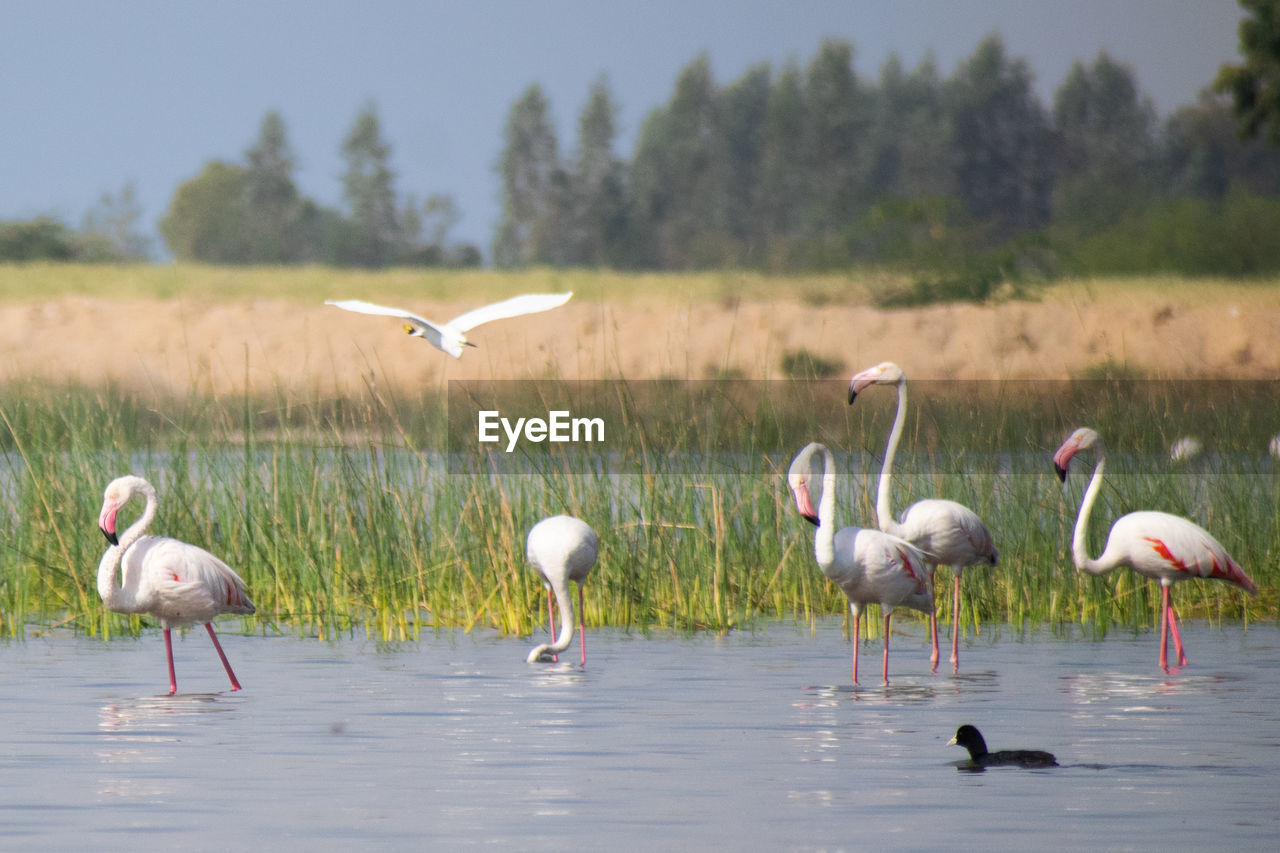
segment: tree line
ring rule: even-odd
[[[342,179],[345,213],[323,206],[301,194],[292,178],[295,159],[288,142],[284,123],[278,112],[268,112],[261,123],[257,140],[245,151],[243,163],[209,162],[199,174],[178,187],[159,226],[168,249],[179,259],[214,263],[279,264],[315,263],[374,268],[396,265],[478,266],[482,255],[474,245],[448,243],[446,234],[460,216],[451,197],[434,194],[421,203],[411,195],[401,200],[395,189],[395,175],[390,166],[390,146],[383,137],[376,110],[371,103],[362,108],[342,144],[341,153],[346,166]]]
[[[658,269],[753,268],[774,271],[820,270],[883,263],[925,272],[907,301],[946,294],[982,297],[998,282],[1028,274],[1168,271],[1249,275],[1280,268],[1280,150],[1252,138],[1267,122],[1253,69],[1275,66],[1270,29],[1249,39],[1246,28],[1273,19],[1257,13],[1242,29],[1243,67],[1223,70],[1215,87],[1161,121],[1128,66],[1101,52],[1090,64],[1076,62],[1046,107],[1036,95],[1028,62],[1009,56],[999,36],[988,37],[946,78],[929,58],[910,70],[892,56],[873,80],[856,74],[849,42],[825,41],[806,64],[757,65],[727,85],[718,83],[704,54],[682,69],[669,100],[648,113],[629,161],[617,154],[617,105],[606,78],[596,80],[579,115],[573,150],[562,149],[546,95],[533,84],[509,110],[498,165],[504,212],[490,249],[496,267],[539,265]],[[159,225],[167,250],[178,259],[217,263],[317,263],[366,267],[480,264],[480,248],[447,239],[460,214],[450,195],[400,196],[376,109],[363,106],[342,144],[344,210],[329,209],[302,195],[293,179],[294,158],[280,114],[269,111],[241,162],[212,161],[177,188]],[[47,257],[92,260],[146,256],[149,247],[136,233],[139,210],[128,186],[119,196],[104,195],[78,232],[52,220],[0,224],[0,259]],[[1243,0],[1268,11],[1275,0]]]
[[[346,166],[342,178],[344,211],[326,207],[301,193],[294,179],[295,159],[281,115],[272,110],[263,117],[256,140],[245,150],[242,161],[211,160],[193,177],[178,186],[158,226],[168,252],[179,260],[224,264],[320,264],[373,268],[401,265],[474,267],[482,262],[481,250],[471,244],[450,242],[447,233],[462,216],[450,195],[432,195],[423,200],[398,194],[390,161],[391,147],[383,137],[376,109],[370,103],[360,110],[340,149]],[[142,214],[131,185],[117,195],[106,193],[87,215],[79,231],[47,216],[24,222],[0,222],[0,260],[24,261],[37,259],[98,261],[146,259],[151,249],[137,229]]]
[[[966,269],[963,287],[978,287],[1030,267],[1042,272],[1132,272],[1158,270],[1244,274],[1280,269],[1280,151],[1237,135],[1231,102],[1209,91],[1161,123],[1130,68],[1101,52],[1091,64],[1076,62],[1047,107],[1036,95],[1029,66],[992,35],[946,79],[929,58],[912,70],[891,57],[873,81],[854,73],[852,44],[828,40],[806,65],[758,66],[726,85],[717,84],[705,55],[684,67],[669,101],[648,114],[629,163],[614,156],[615,108],[604,80],[596,82],[580,115],[576,148],[562,157],[547,99],[537,85],[529,88],[510,110],[500,168],[505,206],[492,254],[497,265],[552,264],[654,269],[741,267],[780,271],[847,267],[852,264],[906,264],[916,269]]]

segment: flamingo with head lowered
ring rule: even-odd
[[[142,477],[124,476],[112,481],[106,488],[98,525],[110,544],[100,563],[97,579],[98,591],[106,607],[113,612],[150,615],[159,619],[163,628],[168,665],[171,695],[177,691],[170,629],[203,622],[235,691],[241,688],[213,629],[212,620],[222,613],[253,614],[256,608],[246,595],[244,582],[229,566],[205,550],[175,539],[147,535],[147,531],[158,510],[158,499],[154,487]],[[142,516],[117,537],[116,530],[117,513],[137,495],[143,495],[146,504]],[[123,566],[123,584],[118,577]]]
[[[1055,453],[1053,459],[1057,475],[1064,483],[1071,459],[1081,450],[1093,449],[1095,457],[1094,470],[1083,497],[1073,535],[1072,550],[1075,567],[1088,573],[1098,575],[1126,566],[1144,576],[1160,581],[1162,590],[1160,668],[1169,672],[1167,652],[1169,633],[1173,636],[1179,667],[1187,663],[1177,627],[1176,614],[1171,604],[1171,585],[1194,577],[1223,580],[1256,595],[1257,589],[1254,583],[1214,537],[1198,525],[1184,518],[1157,511],[1139,511],[1122,516],[1112,525],[1102,554],[1096,559],[1089,557],[1086,547],[1088,520],[1099,491],[1106,463],[1104,446],[1097,432],[1086,427],[1077,429]]]
[[[997,565],[998,553],[990,532],[977,514],[958,502],[942,499],[925,499],[910,505],[903,513],[900,520],[895,520],[891,511],[891,469],[905,421],[907,395],[905,374],[899,366],[891,362],[884,362],[852,376],[848,401],[852,405],[858,393],[872,385],[895,385],[898,396],[896,415],[887,443],[878,485],[877,506],[877,524],[882,531],[904,538],[923,551],[930,565],[931,576],[939,565],[951,566],[954,572],[951,661],[954,672],[958,670],[958,653],[961,575],[966,566],[981,564]],[[931,615],[932,663],[936,669],[939,654],[937,636],[936,615]]]
[[[585,522],[573,516],[559,515],[544,519],[533,526],[528,534],[526,552],[529,560],[543,580],[548,592],[548,613],[554,642],[540,645],[528,652],[527,663],[557,659],[558,653],[567,649],[572,640],[574,613],[568,590],[568,581],[577,583],[581,665],[585,667],[585,627],[581,622],[583,615],[583,587],[597,559],[598,539],[592,528]],[[561,631],[557,637],[552,609],[553,594],[562,619]]]
[[[824,575],[841,587],[849,601],[854,620],[853,641],[853,684],[858,685],[858,657],[861,613],[867,604],[880,604],[884,618],[883,682],[888,684],[888,663],[891,613],[896,606],[904,606],[929,614],[933,613],[933,593],[924,555],[907,540],[875,530],[849,527],[836,530],[834,517],[835,499],[835,459],[827,446],[814,442],[802,449],[789,468],[788,481],[797,509],[804,518],[817,526],[815,534],[815,557]],[[818,481],[817,456],[822,461],[821,495],[816,513],[811,495]]]

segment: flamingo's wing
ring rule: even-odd
[[[1145,552],[1146,559],[1161,564],[1166,571],[1179,573],[1183,575],[1223,580],[1238,586],[1252,593],[1257,593],[1256,585],[1233,559],[1220,542],[1202,527],[1184,518],[1160,512],[1139,512],[1130,514],[1117,521],[1112,533],[1125,521],[1123,534],[1136,540],[1136,548],[1140,555]]]
[[[902,514],[899,533],[925,551],[930,561],[942,565],[965,566],[980,562],[996,563],[998,556],[990,531],[975,512],[958,502],[941,499],[926,499],[909,506]]]
[[[556,294],[525,294],[475,309],[458,316],[448,322],[445,326],[458,332],[464,332],[479,325],[496,320],[549,310],[565,304],[572,297],[572,292]]]
[[[439,339],[441,332],[440,328],[425,318],[403,309],[379,305],[361,300],[326,300],[325,304],[334,306],[347,311],[372,315],[389,316],[405,321],[434,342]]]
[[[150,537],[145,543],[141,541],[130,549],[129,555],[140,561],[145,584],[171,609],[174,623],[185,621],[179,614],[191,617],[190,621],[207,621],[220,613],[253,613],[256,609],[246,592],[244,581],[227,564],[202,548],[169,537]],[[144,546],[137,555],[131,553]]]
[[[900,604],[927,611],[932,610],[932,592],[926,555],[912,543],[900,537],[874,530],[857,530],[854,544],[857,561],[863,568],[866,583],[875,589],[877,598],[882,605],[892,606]]]

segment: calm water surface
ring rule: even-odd
[[[879,641],[866,647],[863,688],[849,685],[849,647],[835,619],[810,631],[787,624],[719,638],[590,632],[588,664],[525,664],[528,639],[447,633],[400,646],[224,635],[224,645],[246,689],[233,694],[202,630],[175,641],[180,694],[168,698],[160,634],[110,641],[51,635],[0,646],[0,844],[8,849],[264,848],[283,850],[349,849],[353,841],[401,849],[731,849],[814,850],[947,847],[1026,850],[1050,843],[1088,849],[1276,849],[1280,841],[1280,634],[1274,626],[1185,627],[1190,666],[1174,675],[1158,673],[1156,635],[1069,641],[1041,633],[1028,640],[983,637],[962,650],[962,673],[930,675],[919,629],[895,637],[890,687],[878,685]],[[1052,750],[1063,767],[958,772],[962,750],[944,744],[964,721],[981,727],[992,749],[1026,747]]]

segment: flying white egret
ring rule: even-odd
[[[525,294],[469,311],[443,324],[436,323],[403,309],[379,305],[360,300],[326,300],[325,304],[358,313],[394,317],[405,321],[403,328],[409,335],[421,337],[442,351],[460,359],[463,346],[477,346],[466,339],[465,332],[487,322],[550,310],[566,303],[572,297],[572,292],[556,294]]]

